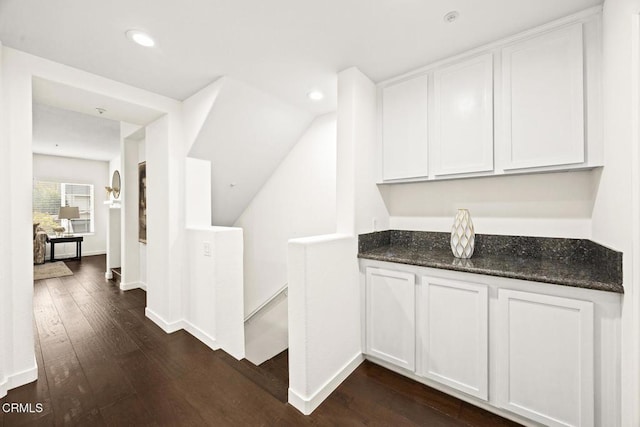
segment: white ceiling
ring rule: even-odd
[[[143,126],[148,124],[162,116],[165,113],[101,94],[40,78],[34,77],[32,81],[32,94],[34,103],[37,103],[86,114],[100,118],[116,121],[122,121],[133,124]],[[96,109],[101,108],[102,114]]]
[[[52,106],[34,103],[33,108],[33,152],[39,154],[107,161],[111,160],[120,153],[120,122],[57,108]]]
[[[334,111],[336,103],[336,72],[355,65],[376,82],[448,56],[603,2],[599,0],[273,0],[192,0],[185,2],[170,0],[82,0],[0,0],[0,39],[5,45],[157,93],[183,100],[220,76],[227,75],[261,89],[313,114]],[[132,28],[145,30],[157,40],[157,48],[143,48],[128,41],[123,33]],[[328,94],[324,101],[314,103],[306,99],[306,92],[318,88]],[[443,15],[450,10],[459,10],[460,18],[454,24],[444,24]]]

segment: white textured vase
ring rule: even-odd
[[[458,258],[468,259],[473,255],[475,243],[475,235],[473,223],[469,211],[466,209],[458,209],[451,232],[451,248],[454,256]]]

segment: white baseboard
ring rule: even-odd
[[[156,313],[147,307],[145,310],[145,316],[151,320],[162,329],[167,333],[172,333],[184,328],[184,323],[183,319],[172,322],[168,322]]]
[[[58,252],[58,250],[55,251],[56,258],[54,258],[54,261],[59,260],[63,261],[68,258],[75,257],[76,254],[75,249],[71,252]],[[101,255],[106,255],[106,251],[102,250],[94,251],[86,251],[82,250],[82,257],[88,256]],[[50,257],[50,254],[51,253],[47,252],[46,257],[47,261]]]
[[[38,368],[36,362],[34,358],[34,366],[28,369],[9,376],[3,380],[0,384],[0,398],[6,396],[7,392],[10,390],[35,381],[38,379]]]
[[[362,353],[358,354],[350,361],[338,372],[331,378],[317,391],[311,397],[304,397],[290,388],[288,391],[288,403],[293,406],[305,415],[309,415],[337,388],[364,360]]]
[[[155,323],[167,333],[172,333],[177,331],[183,329],[190,334],[213,350],[218,350],[220,347],[215,339],[205,332],[188,321],[183,319],[169,323],[156,313],[147,307],[145,310],[145,316]]]
[[[216,339],[212,337],[191,323],[185,320],[182,321],[185,330],[213,350],[217,350],[221,348],[217,343]]]
[[[105,279],[110,280],[113,278],[113,275],[111,271],[107,271],[106,273],[105,271]]]
[[[0,399],[1,399],[6,396],[8,389],[8,379],[4,378],[0,381]]]
[[[126,291],[134,289],[138,289],[142,287],[142,283],[135,281],[137,282],[133,282],[123,283],[121,282],[119,286],[121,290]],[[146,290],[146,285],[145,288]]]
[[[38,378],[38,368],[36,362],[34,358],[33,366],[28,369],[9,376],[8,381],[8,388],[11,389],[16,388],[29,383],[36,381]]]
[[[102,255],[106,255],[106,251],[104,250],[100,250],[96,251],[83,251],[82,256],[89,256]],[[72,254],[70,255],[75,255],[75,252]]]
[[[139,282],[139,288],[145,291],[146,293],[147,289],[147,284],[144,282]]]

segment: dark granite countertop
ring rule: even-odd
[[[583,288],[619,293],[624,293],[622,282],[622,254],[588,240],[485,235],[476,235],[476,248],[472,259],[459,259],[454,257],[449,246],[449,233],[438,233],[390,230],[382,232],[372,233],[359,236],[359,258],[481,274]]]

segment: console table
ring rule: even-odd
[[[49,237],[49,241],[51,245],[50,256],[50,262],[55,261],[55,244],[60,243],[76,242],[76,257],[64,258],[67,259],[74,259],[81,260],[81,252],[82,246],[83,236],[64,236],[62,237]]]

